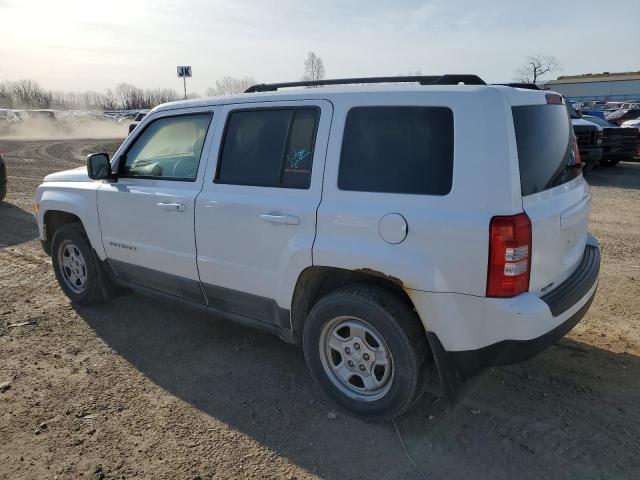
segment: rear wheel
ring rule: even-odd
[[[98,270],[99,266],[94,256],[89,242],[80,224],[70,223],[57,228],[52,241],[52,261],[56,277],[65,294],[74,302],[84,305],[98,303],[104,300],[101,285],[101,278]]]
[[[354,415],[367,419],[384,419],[398,415],[409,409],[418,399],[431,372],[431,364],[424,330],[417,315],[406,302],[390,291],[377,287],[365,285],[356,285],[343,288],[328,295],[319,301],[311,311],[304,327],[303,344],[306,362],[313,376],[330,398],[337,404]]]

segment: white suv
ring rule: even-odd
[[[448,400],[456,401],[460,383],[486,367],[528,359],[567,333],[584,316],[596,291],[600,259],[597,243],[586,231],[592,195],[583,177],[569,118],[561,97],[554,93],[486,85],[474,75],[340,80],[256,86],[239,95],[166,104],[153,109],[109,161],[107,154],[90,154],[85,168],[50,174],[37,189],[36,206],[40,236],[62,289],[75,303],[88,304],[107,299],[122,285],[208,308],[211,313],[273,332],[288,342],[301,343],[310,372],[333,401],[354,414],[369,419],[394,417],[416,402],[431,372],[437,372]],[[381,82],[386,85],[293,89],[277,92],[281,87]],[[419,82],[419,86],[393,86],[392,81]]]

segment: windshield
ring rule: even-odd
[[[569,111],[570,118],[574,119],[578,119],[581,118],[581,114],[575,110],[575,109],[571,103],[565,99],[566,106],[568,113]]]

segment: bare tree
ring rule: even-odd
[[[543,56],[539,54],[527,57],[525,64],[516,70],[517,80],[523,82],[536,84],[539,79],[546,74],[562,70],[561,64],[557,58],[553,56]]]
[[[152,108],[160,104],[174,101],[178,100],[178,95],[176,91],[172,89],[165,89],[157,88],[155,89],[146,89],[144,92],[144,100],[145,108]]]
[[[115,91],[116,97],[122,109],[128,110],[146,108],[148,106],[145,101],[145,95],[143,90],[133,85],[125,83],[122,83],[116,86]]]
[[[86,91],[79,94],[79,101],[82,108],[100,108],[102,101],[103,95],[97,92],[93,91]]]
[[[209,96],[226,95],[244,92],[249,87],[257,83],[254,78],[250,77],[237,78],[226,76],[221,79],[216,80],[215,87],[211,87],[206,90],[205,96]]]
[[[114,110],[118,108],[118,103],[117,99],[116,94],[113,89],[107,89],[101,99],[101,107],[105,110]]]
[[[309,52],[306,59],[304,63],[305,69],[302,79],[306,81],[322,80],[325,76],[325,70],[323,62],[314,52]]]
[[[134,110],[152,108],[160,104],[178,100],[178,95],[175,90],[158,88],[152,89],[142,89],[130,84],[121,83],[114,89],[107,89],[103,95],[95,91],[75,92],[60,91],[52,92],[41,88],[34,80],[24,80],[0,82],[0,108],[48,108],[73,109]],[[198,94],[190,94],[188,98],[198,98]]]
[[[3,82],[4,83],[0,83],[0,108],[12,108],[14,105],[12,96],[8,89],[7,85]]]
[[[24,79],[20,80],[6,82],[3,87],[3,95],[8,95],[12,100],[12,106],[16,107],[37,108],[49,108],[53,97],[51,92],[43,89],[37,82],[29,79]]]

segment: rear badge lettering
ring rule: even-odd
[[[555,282],[553,282],[549,284],[541,289],[541,293],[544,293],[549,290],[553,288],[555,284]]]

